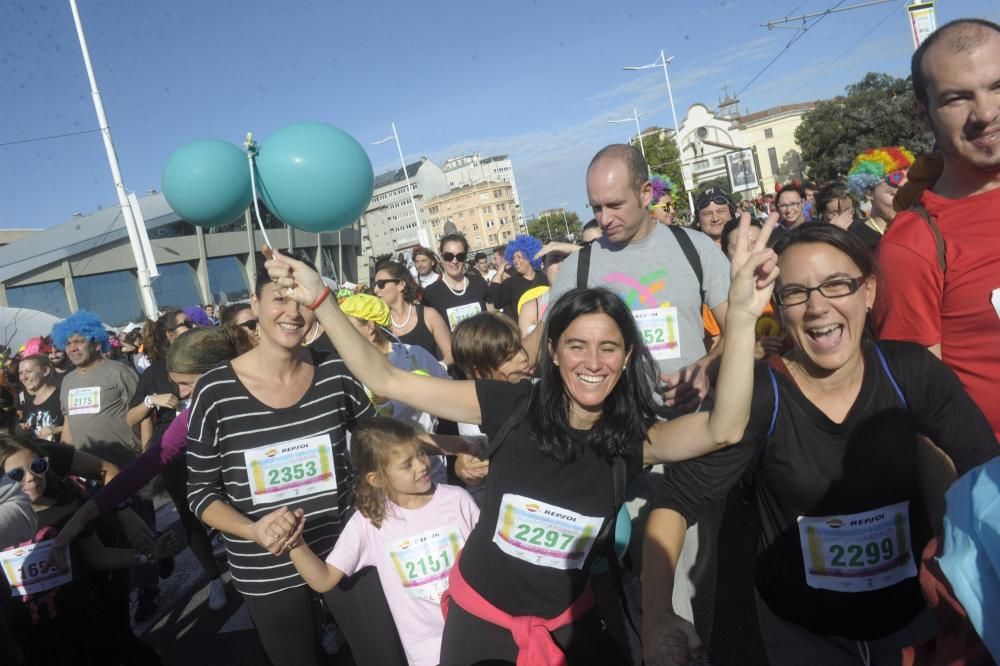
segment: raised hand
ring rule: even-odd
[[[750,215],[745,212],[741,215],[737,235],[737,242],[731,263],[731,285],[729,295],[729,308],[746,313],[756,319],[762,314],[770,299],[779,271],[777,265],[777,255],[766,246],[777,223],[777,215],[773,214],[768,217],[757,239],[752,245],[749,241]]]
[[[261,250],[266,259],[265,267],[280,294],[297,302],[304,305],[309,305],[315,302],[327,287],[317,272],[302,262],[281,253],[277,250],[264,245]]]

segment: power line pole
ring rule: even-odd
[[[844,7],[837,7],[814,13],[793,17],[787,17],[760,24],[762,27],[766,27],[770,30],[777,28],[788,28],[798,30],[805,29],[804,25],[810,18],[822,17],[830,14],[843,12],[889,3],[897,0],[872,0],[861,4]],[[788,23],[795,23],[802,22],[804,27],[781,25]]]

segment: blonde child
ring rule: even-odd
[[[351,457],[355,473],[356,511],[345,528],[325,563],[301,540],[290,552],[293,565],[313,590],[326,593],[344,578],[369,565],[376,568],[410,666],[432,666],[438,664],[444,622],[440,606],[441,597],[448,587],[448,576],[460,550],[479,518],[479,510],[469,494],[461,488],[434,484],[430,477],[430,464],[416,429],[409,424],[389,417],[375,417],[356,427],[352,435]]]

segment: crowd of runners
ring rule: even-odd
[[[708,664],[714,626],[721,518],[726,501],[749,501],[758,519],[753,583],[760,634],[771,665],[991,664],[1000,657],[1000,351],[1000,26],[966,19],[939,28],[914,54],[912,79],[920,120],[935,134],[935,153],[916,156],[901,146],[872,146],[834,183],[785,183],[775,194],[744,203],[715,188],[698,196],[690,225],[674,224],[674,188],[630,145],[610,145],[597,152],[583,174],[593,218],[580,243],[547,243],[522,235],[489,256],[473,255],[460,233],[375,267],[370,289],[348,293],[321,277],[304,256],[265,247],[249,304],[167,310],[135,336],[113,341],[96,315],[79,311],[19,352],[0,450],[0,664],[160,664],[132,627],[157,613],[159,581],[171,575],[179,545],[171,532],[158,533],[151,498],[157,478],[176,506],[187,543],[205,575],[210,613],[227,606],[227,579],[246,607],[266,657],[275,665],[321,665],[341,635],[357,665]],[[225,545],[225,566],[212,553],[215,533]]]

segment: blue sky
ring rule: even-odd
[[[449,156],[478,150],[481,155],[509,153],[526,213],[562,204],[587,217],[584,170],[596,149],[627,137],[629,127],[606,122],[630,115],[634,106],[644,113],[643,125],[672,126],[661,70],[625,72],[621,66],[654,62],[661,48],[674,57],[670,72],[679,117],[695,101],[715,106],[725,84],[737,92],[797,33],[789,29],[769,31],[758,24],[772,18],[821,11],[835,0],[612,2],[534,0],[505,2],[389,2],[214,0],[77,0],[127,188],[141,194],[160,187],[161,169],[174,149],[197,138],[215,137],[239,144],[249,129],[261,140],[280,127],[301,120],[321,120],[341,127],[365,144],[377,173],[398,166],[394,145],[368,145],[390,133],[390,122],[396,121],[407,160],[426,156],[440,163]],[[0,4],[0,143],[94,129],[97,123],[68,1],[17,0]],[[740,95],[741,107],[754,111],[779,104],[831,97],[871,70],[906,75],[912,45],[902,0],[825,17]],[[0,227],[47,227],[117,201],[100,135],[94,133],[0,147]],[[1000,20],[1000,6],[993,0],[949,0],[938,7],[938,24],[967,15]]]

